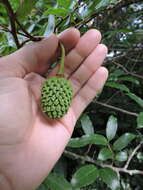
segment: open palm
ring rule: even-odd
[[[107,49],[104,45],[100,44],[101,36],[99,32],[95,30],[90,30],[80,38],[79,32],[75,29],[69,29],[58,36],[52,35],[42,40],[42,41],[30,44],[10,55],[0,59],[0,100],[1,104],[0,113],[0,189],[7,190],[31,190],[36,188],[48,174],[61,155],[72,134],[76,121],[85,108],[102,88],[107,78],[108,73],[106,69],[101,65],[107,53]],[[72,101],[71,106],[67,114],[61,120],[52,120],[44,117],[39,107],[40,97],[40,88],[42,83],[45,79],[42,75],[47,72],[49,65],[56,59],[59,39],[64,45],[67,52],[65,63],[65,75],[72,83],[74,91],[74,97]],[[47,76],[49,77],[53,75],[57,72],[57,67]]]

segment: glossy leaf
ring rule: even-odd
[[[121,150],[127,146],[127,145],[137,136],[131,133],[126,133],[121,136],[114,142],[113,146],[114,150]]]
[[[119,69],[117,70],[116,70],[109,75],[108,81],[117,81],[119,77],[120,76],[124,74],[124,71],[123,71]]]
[[[107,186],[113,190],[120,190],[120,186],[119,179],[116,172],[109,168],[103,168],[105,169],[100,169],[99,176],[100,174],[100,178],[104,181],[103,182],[107,184]]]
[[[62,16],[60,17],[65,16],[70,13],[70,10],[62,8],[51,8],[49,9],[46,11],[45,11],[44,15],[48,15],[53,14],[51,15],[60,16],[58,17]]]
[[[58,4],[58,6],[66,8],[70,8],[69,7],[71,3],[71,0],[57,0]]]
[[[115,157],[116,160],[122,162],[127,160],[128,156],[127,152],[123,151],[119,152],[118,152]]]
[[[106,148],[102,148],[99,153],[98,155],[98,159],[104,161],[108,159],[112,159],[113,157],[113,153],[110,149]]]
[[[140,112],[137,118],[137,128],[143,128],[143,112]]]
[[[143,158],[143,152],[138,152],[137,155],[137,159],[141,160],[142,162]]]
[[[115,137],[117,130],[117,118],[113,116],[110,116],[107,123],[106,130],[106,135],[109,141],[113,139]]]
[[[80,168],[80,169],[76,171],[72,178],[71,183],[74,188],[80,188],[93,183],[97,179],[99,174],[98,175],[98,171],[97,168],[93,165],[86,165]]]
[[[22,19],[29,14],[32,9],[36,3],[36,0],[22,0],[19,7],[16,12],[16,15],[19,20],[19,18]]]
[[[102,145],[107,145],[107,139],[102,135],[93,135],[91,139],[91,144]]]
[[[107,143],[108,143],[106,138],[104,136],[100,135],[85,135],[79,138],[72,138],[68,144],[69,148],[70,147],[76,148],[85,146],[89,144],[105,145],[107,145]]]
[[[55,190],[72,190],[71,184],[62,176],[59,175],[55,173],[51,173],[51,175],[50,173],[45,181],[45,183],[50,189]]]
[[[115,82],[107,82],[105,85],[109,87],[118,89],[123,91],[128,92],[130,91],[128,87],[122,84],[119,84]]]
[[[128,96],[133,100],[139,105],[143,108],[143,99],[142,99],[138,96],[132,93],[128,93],[127,96]]]
[[[138,81],[135,77],[131,77],[127,76],[129,77],[119,77],[118,80],[125,81],[127,81],[135,84],[138,85],[140,84],[139,79]]]
[[[109,5],[110,1],[108,0],[102,0],[96,5],[96,9],[99,9],[104,7],[108,5]]]
[[[81,125],[83,130],[86,135],[90,135],[94,134],[94,129],[91,121],[88,115],[84,114],[83,114],[80,121],[81,121]]]

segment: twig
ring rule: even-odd
[[[11,30],[10,30],[5,26],[1,24],[0,25],[0,30],[2,30],[6,32],[10,32],[11,34]]]
[[[143,79],[143,76],[139,75],[140,74],[133,73],[129,71],[122,65],[121,64],[114,61],[112,61],[113,63],[123,69],[123,72],[124,70],[126,74],[133,76],[138,78]],[[105,64],[106,64],[106,63],[105,62]]]
[[[89,22],[91,22],[89,21],[95,18],[95,17],[99,15],[99,11],[100,13],[106,11],[104,10],[109,10],[114,8],[115,6],[123,0],[119,0],[116,4],[116,5],[113,6],[110,5],[102,10],[103,11],[100,10],[94,13],[80,22],[75,25],[75,27],[79,29],[84,25]]]
[[[127,73],[133,76],[138,78],[143,79],[143,76],[133,73],[129,73],[131,72]]]
[[[101,167],[106,167],[110,168],[118,173],[120,172],[127,173],[130,175],[133,175],[138,174],[143,175],[143,171],[139,170],[134,169],[136,170],[127,170],[129,169],[115,167],[111,165],[106,164],[102,164]]]
[[[122,65],[118,63],[114,62],[114,64],[115,64],[124,70],[126,73],[127,74],[138,78],[143,79],[143,76],[139,75],[135,73],[133,73],[129,71]]]
[[[120,89],[119,91],[116,91],[106,102],[106,104],[110,102],[111,102],[111,101],[114,97],[120,93]]]
[[[132,159],[138,150],[139,150],[143,143],[143,141],[141,141],[139,145],[136,146],[136,147],[131,154],[128,159],[124,167],[124,169],[127,169]]]
[[[74,159],[80,159],[86,162],[88,162],[94,164],[103,168],[107,167],[110,168],[116,172],[119,173],[119,172],[128,173],[129,175],[133,175],[138,174],[143,175],[143,171],[139,170],[128,170],[125,168],[119,168],[108,164],[104,164],[94,160],[90,157],[89,156],[85,156],[79,155],[75,153],[65,150],[64,153],[67,155],[74,157]]]
[[[21,47],[27,43],[28,42],[33,41],[37,42],[35,41],[39,41],[45,38],[42,36],[38,37],[40,36],[37,37],[34,37],[34,40],[33,40],[29,38],[25,40],[20,44],[21,46]]]
[[[99,101],[97,101],[93,102],[99,105],[101,105],[108,108],[113,109],[120,112],[124,113],[128,115],[132,115],[133,116],[138,117],[138,114],[137,113],[128,111],[114,106],[104,103],[103,103]]]
[[[32,41],[40,41],[42,39],[39,37],[40,38],[36,37],[35,37],[31,35],[27,32],[23,26],[18,20],[19,19],[15,18],[16,23],[18,24],[21,30],[25,33],[26,37],[27,37]]]
[[[80,29],[84,25],[89,22],[97,16],[103,12],[113,10],[117,12],[117,10],[120,10],[123,6],[126,7],[133,3],[137,3],[142,1],[140,0],[127,0],[129,1],[125,0],[127,1],[123,0],[118,0],[116,4],[114,5],[110,5],[101,10],[98,11],[92,14],[88,17],[83,20],[75,25],[76,28]]]
[[[75,158],[73,159],[80,159],[86,162],[89,162],[93,164],[100,165],[99,163],[90,157],[89,156],[85,156],[79,155],[75,153],[65,150],[64,152],[66,155],[70,155],[71,156]]]

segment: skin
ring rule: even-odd
[[[0,59],[0,100],[1,104],[0,111],[0,189],[5,190],[35,190],[52,169],[64,150],[71,136],[78,118],[83,111],[103,87],[108,75],[107,69],[101,66],[102,63],[107,53],[106,45],[100,44],[101,36],[99,31],[93,29],[86,32],[81,38],[79,31],[73,28],[70,28],[57,36],[51,35],[39,42],[32,43],[9,55]],[[40,98],[40,91],[41,85],[45,78],[43,77],[51,63],[57,58],[58,43],[59,39],[63,43],[66,49],[65,72],[66,77],[71,81],[74,91],[74,96],[69,111],[62,119],[54,121],[44,117],[39,106]],[[54,76],[58,68],[55,68],[47,77]]]

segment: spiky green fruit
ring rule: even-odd
[[[46,80],[43,84],[41,92],[41,106],[44,113],[50,118],[55,119],[59,119],[63,117],[67,112],[69,108],[72,98],[73,92],[72,87],[70,83],[67,79],[60,77],[59,77],[55,76],[57,77],[52,77]]]

